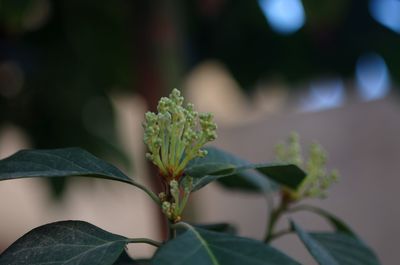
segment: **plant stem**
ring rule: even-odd
[[[269,242],[280,237],[293,232],[293,230],[294,229],[291,228],[287,229],[281,230],[277,232],[272,234],[269,239]]]
[[[170,224],[169,227],[169,238],[167,239],[171,240],[175,238],[176,236],[176,230],[173,226],[173,225]]]
[[[128,241],[128,243],[143,243],[151,245],[157,247],[161,247],[162,245],[162,243],[151,239],[145,238],[129,238]]]
[[[269,243],[273,238],[274,234],[274,230],[277,223],[279,219],[282,215],[287,209],[287,202],[282,200],[279,206],[271,212],[270,219],[268,225],[267,232],[264,241],[265,243]]]
[[[181,223],[185,224],[187,224],[182,222],[174,223],[170,221],[168,221],[169,233],[169,238],[167,239],[171,240],[174,239],[177,235],[177,231],[176,231],[178,227],[182,227]],[[187,228],[186,226],[185,228]]]
[[[157,205],[161,206],[161,202],[157,195],[153,192],[143,185],[137,182],[133,181],[129,183],[136,187],[140,189],[146,193]]]

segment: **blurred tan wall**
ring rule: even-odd
[[[83,220],[94,224],[109,231],[129,237],[147,237],[160,240],[159,224],[155,218],[157,209],[152,201],[142,192],[132,186],[107,180],[80,178],[76,177],[69,182],[62,201],[56,202],[52,199],[46,183],[41,179],[32,179],[10,180],[0,182],[0,252],[7,247],[18,238],[30,230],[43,224],[60,220]],[[142,140],[142,129],[141,125],[146,105],[138,98],[126,95],[120,95],[113,98],[118,116],[117,120],[120,136],[124,144],[125,151],[130,155],[132,162],[135,166],[135,172],[125,172],[140,182],[148,185],[144,163],[144,146]],[[16,128],[10,125],[5,127],[0,133],[0,158],[4,158],[23,148],[29,148],[29,138]],[[154,251],[154,247],[138,244],[129,247],[141,256],[148,256]]]
[[[296,113],[278,114],[273,117],[263,119],[241,126],[220,129],[216,145],[255,162],[270,161],[273,157],[272,151],[275,144],[286,137],[292,131],[296,131],[300,134],[303,144],[307,145],[313,141],[317,141],[325,147],[329,154],[329,167],[338,169],[341,174],[340,181],[331,188],[328,199],[322,200],[313,200],[308,202],[323,207],[331,211],[344,220],[375,250],[383,264],[397,264],[397,242],[400,235],[400,213],[398,189],[400,182],[399,174],[400,166],[400,101],[394,98],[387,98],[383,100],[366,103],[354,102],[340,108],[312,113]],[[265,201],[259,196],[227,191],[214,184],[195,196],[200,200],[195,203],[203,212],[202,221],[225,221],[234,220],[242,234],[261,239],[265,230],[264,223],[266,219]],[[294,236],[287,236],[275,244],[289,253],[300,258],[304,264],[315,264]],[[292,217],[309,230],[327,228],[327,224],[313,214],[299,214]]]

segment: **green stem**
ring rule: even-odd
[[[169,155],[168,164],[169,166],[173,166],[175,162],[175,152],[177,136],[176,137],[177,132],[177,128],[176,123],[175,121],[172,125],[171,129],[170,138]]]
[[[160,136],[162,140],[161,151],[161,159],[163,164],[166,165],[168,164],[168,158],[169,142],[168,133],[167,133],[164,131],[168,129],[162,129],[161,134]]]
[[[327,212],[317,207],[309,205],[302,204],[295,207],[293,207],[289,209],[288,210],[289,213],[292,213],[300,211],[313,211],[319,213],[323,213]]]
[[[269,239],[269,242],[278,238],[287,234],[289,234],[293,232],[293,229],[290,228],[288,229],[281,230],[277,232],[272,234]]]
[[[282,200],[278,208],[274,209],[271,213],[269,221],[266,235],[264,241],[266,243],[268,243],[273,239],[274,231],[276,225],[282,215],[287,209],[287,203],[283,201]]]
[[[140,189],[146,193],[157,205],[161,206],[161,202],[159,198],[155,193],[148,189],[143,185],[137,182],[133,181],[131,181],[130,184]]]
[[[151,245],[157,247],[161,247],[162,245],[162,243],[151,239],[145,238],[129,238],[128,241],[128,243],[143,243]]]
[[[174,224],[169,221],[168,220],[168,225],[169,229],[168,238],[170,240],[174,239],[176,236],[176,228]]]
[[[199,141],[194,147],[190,148],[190,150],[186,155],[184,159],[179,165],[177,169],[177,172],[183,171],[190,160],[192,160],[195,156],[195,155],[198,151],[205,143],[206,142],[201,139]]]

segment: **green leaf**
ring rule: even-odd
[[[41,226],[30,231],[15,242],[0,255],[0,265],[44,264],[60,265],[62,264],[69,265],[110,265],[120,256],[129,240],[125,237],[113,234],[103,230],[91,224],[81,221],[62,221]]]
[[[291,212],[302,211],[307,211],[315,213],[324,218],[334,227],[337,232],[340,232],[345,233],[351,236],[356,237],[355,233],[352,230],[349,226],[344,223],[341,219],[337,217],[325,210],[318,207],[307,205],[300,205],[293,208],[290,210]]]
[[[209,153],[203,158],[197,158],[191,161],[185,169],[185,173],[195,178],[200,178],[207,175],[213,175],[217,176],[230,175],[234,173],[238,169],[252,164],[244,160],[226,152],[221,150],[214,147],[206,147],[205,149]]]
[[[341,232],[333,233],[308,233],[294,223],[292,221],[292,225],[296,232],[311,254],[320,265],[378,265],[380,264],[377,258],[370,248],[365,245],[362,241],[357,238]]]
[[[246,161],[233,155],[213,147],[207,147],[208,155],[203,158],[198,158],[191,161],[185,171],[186,174],[194,178],[194,191],[198,190],[213,181],[219,180],[227,187],[267,193],[276,190],[276,186],[271,180],[295,190],[306,176],[305,172],[296,166],[291,164],[253,164]]]
[[[199,229],[212,231],[222,233],[232,234],[233,235],[237,233],[237,229],[233,225],[226,223],[215,223],[213,224],[198,224],[192,225],[195,227]]]
[[[238,157],[221,150],[214,147],[207,147],[205,148],[208,152],[207,156],[203,158],[198,158],[191,161],[185,171],[187,175],[194,177],[193,187],[193,191],[196,191],[213,181],[218,180],[226,187],[233,189],[238,189],[248,191],[262,192],[267,193],[276,190],[276,185],[260,174],[250,169],[252,168],[252,164]]]
[[[237,234],[237,229],[233,225],[226,223],[214,223],[210,224],[189,224],[192,226],[197,229],[207,230],[221,233],[225,233],[233,235]],[[177,230],[178,234],[181,234],[187,231],[187,228],[183,227],[179,227]]]
[[[297,189],[298,187],[306,176],[305,172],[297,166],[292,164],[261,164],[257,165],[254,165],[254,168],[261,173],[265,175],[269,178],[280,184],[293,189]]]
[[[83,149],[77,148],[66,148],[62,149],[42,150],[22,150],[7,158],[0,160],[0,180],[4,180],[21,178],[40,177],[56,177],[79,176],[84,176],[102,178],[130,183],[132,183],[131,179],[114,166],[96,157]]]
[[[279,251],[261,242],[251,239],[224,234],[196,228],[185,224],[188,230],[182,234],[178,236],[173,240],[169,241],[156,252],[152,260],[152,265],[244,265],[298,265],[298,263]]]

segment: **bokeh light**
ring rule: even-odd
[[[345,90],[343,80],[339,78],[329,78],[331,79],[326,79],[314,81],[310,84],[309,92],[307,96],[303,100],[301,104],[301,111],[318,111],[322,110],[335,108],[341,106],[345,99]]]
[[[369,9],[371,14],[373,18],[386,27],[400,34],[400,0],[371,0],[369,4]]]
[[[297,31],[304,25],[305,21],[305,14],[303,6],[301,0],[258,0],[259,5],[267,20],[272,29],[277,32],[281,34],[291,34]]]
[[[388,70],[385,62],[383,58],[379,55],[375,53],[368,53],[361,56],[358,60],[356,66],[356,74],[357,88],[359,92],[362,99],[367,101],[372,100],[378,99],[383,97],[389,92],[390,88],[390,79]]]

